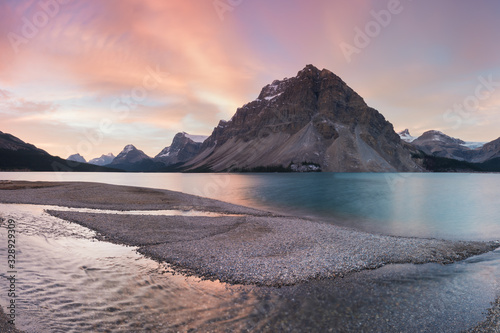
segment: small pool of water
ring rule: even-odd
[[[75,208],[62,206],[48,205],[29,205],[32,206],[36,206],[37,211],[40,207],[43,211],[50,210],[78,212],[98,214],[110,214],[133,215],[152,215],[175,216],[193,216],[212,217],[235,216],[241,216],[241,214],[226,214],[206,211],[188,210],[105,210],[101,209],[79,208]]]

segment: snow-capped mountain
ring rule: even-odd
[[[489,143],[479,142],[467,142],[460,139],[451,137],[440,131],[431,130],[424,133],[416,139],[409,143],[415,147],[428,155],[453,159],[460,161],[464,161],[472,163],[482,163],[495,158],[500,158],[500,138]],[[403,138],[404,133],[402,131],[399,135]]]
[[[146,159],[150,159],[150,157],[146,155],[143,151],[137,149],[134,145],[130,144],[125,146],[123,150],[118,154],[110,164],[113,165],[125,163],[134,163],[139,162]]]
[[[238,109],[230,121],[221,121],[209,138],[203,142],[200,153],[184,165],[184,170],[214,171],[287,169],[291,170],[354,171],[421,171],[421,167],[412,157],[413,148],[402,142],[392,125],[376,110],[367,106],[363,99],[340,78],[326,69],[320,70],[312,65],[308,65],[294,77],[277,80],[265,86],[255,100]]]
[[[77,154],[73,154],[68,157],[67,159],[68,161],[72,161],[80,163],[87,163],[87,162],[83,156],[78,153]]]
[[[91,160],[87,163],[101,166],[106,165],[111,163],[115,157],[112,153],[107,153],[109,154],[105,154],[101,155],[101,157],[91,159]]]
[[[473,150],[465,146],[466,142],[460,139],[451,137],[439,131],[433,130],[425,132],[418,138],[411,142],[412,145],[429,155],[454,159],[461,161],[468,161],[472,158]]]
[[[202,143],[206,140],[207,136],[193,135],[183,132],[176,134],[173,139],[172,144],[168,147],[164,148],[160,153],[155,156],[154,160],[162,163],[167,166],[175,164],[181,162],[185,162],[193,158],[200,150]]]
[[[398,134],[403,141],[410,143],[416,139],[418,138],[413,136],[412,136],[409,131],[410,130],[406,129],[402,131],[398,133]]]

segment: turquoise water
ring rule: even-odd
[[[433,173],[403,174],[361,173],[355,174],[339,173],[283,174],[187,174],[169,173],[163,174],[125,173],[0,173],[0,179],[63,181],[89,181],[167,189],[214,198],[234,203],[274,210],[296,215],[315,216],[329,222],[343,225],[366,231],[392,235],[474,240],[500,240],[500,174],[443,174]]]

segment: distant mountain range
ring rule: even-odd
[[[448,172],[461,171],[500,171],[500,138],[489,143],[467,142],[449,136],[439,131],[427,131],[419,137],[413,137],[407,129],[397,134],[392,125],[376,110],[368,106],[361,97],[336,75],[326,69],[320,70],[312,65],[308,65],[294,77],[277,80],[263,87],[257,98],[238,109],[230,121],[220,121],[209,137],[180,132],[174,136],[172,143],[152,158],[129,143],[116,157],[111,153],[87,161],[79,154],[73,154],[66,160],[54,156],[9,134],[0,132],[0,170],[73,171],[114,171],[157,172],[179,171],[186,172],[236,172],[257,171],[303,172],[318,171],[349,172],[411,172],[434,171]]]
[[[96,165],[103,166],[109,164],[113,161],[115,157],[112,153],[107,153],[109,154],[105,154],[101,155],[101,157],[91,159],[88,163]]]
[[[0,132],[0,170],[5,171],[94,171],[98,172],[115,171],[120,171],[120,170],[83,163],[65,160],[59,157],[50,155],[45,151],[25,142],[10,134]]]
[[[127,145],[112,161],[108,166],[128,171],[166,171],[175,170],[170,166],[179,165],[191,159],[198,154],[203,141],[207,138],[206,136],[192,135],[182,132],[175,135],[171,145],[165,148],[153,158],[146,155],[143,151],[139,150],[131,144]]]
[[[410,135],[408,129],[398,133],[402,140],[407,142],[430,157],[444,158],[469,163],[470,170],[479,171],[500,171],[500,138],[488,143],[480,142],[466,142],[460,139],[451,137],[439,131],[431,130],[424,133],[419,137],[414,137]]]

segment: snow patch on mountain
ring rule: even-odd
[[[208,137],[209,136],[197,135],[192,135],[185,132],[182,133],[188,138],[195,142],[199,143],[203,143]]]
[[[461,144],[463,146],[470,149],[479,149],[483,147],[486,143],[487,142],[463,142],[465,143]]]
[[[136,150],[135,146],[134,146],[131,144],[127,145],[126,145],[122,151],[121,153],[126,154],[131,151],[134,150]]]
[[[403,141],[410,143],[417,139],[417,137],[411,136],[409,131],[410,130],[406,129],[405,130],[398,133],[398,134]]]

